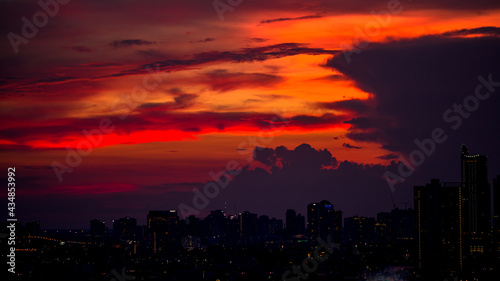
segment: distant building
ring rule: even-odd
[[[296,211],[292,209],[288,209],[286,212],[286,234],[290,236],[299,235],[301,235],[305,234],[305,217],[299,214],[296,214]]]
[[[90,221],[90,233],[92,237],[104,237],[106,233],[106,229],[105,222],[97,219],[95,219]]]
[[[176,210],[167,210],[163,211],[149,211],[147,218],[147,224],[149,239],[149,243],[148,247],[152,250],[153,253],[165,253],[176,248],[180,245],[179,220]]]
[[[500,268],[500,175],[497,175],[497,177],[493,179],[494,208],[493,229],[494,244],[493,246],[495,253],[496,251],[495,260],[497,261],[496,268]]]
[[[226,217],[225,213],[221,210],[214,210],[204,219],[205,225],[205,229],[207,236],[207,241],[211,244],[218,244],[223,242],[226,225]]]
[[[344,229],[345,243],[354,246],[372,245],[375,241],[375,237],[376,223],[375,218],[372,218],[355,216],[353,217],[348,217],[344,219]]]
[[[462,194],[464,201],[463,209],[464,215],[464,232],[471,234],[485,234],[490,232],[491,228],[491,202],[490,185],[488,181],[487,170],[487,156],[483,155],[469,155],[467,146],[462,145],[461,162],[461,172]]]
[[[135,240],[136,236],[137,226],[137,221],[135,218],[125,217],[126,218],[121,218],[117,220],[113,220],[113,237],[121,241],[130,241]]]
[[[325,241],[326,241],[330,235],[331,242],[335,243],[340,244],[341,240],[342,220],[342,212],[339,211],[335,212],[333,205],[328,201],[324,200],[319,203],[312,203],[307,206],[307,212],[308,238],[310,243],[313,244],[317,243],[317,238],[319,237]]]
[[[257,238],[257,214],[254,214],[247,211],[243,212],[245,213],[239,213],[239,224],[240,242],[244,245],[248,245],[256,243],[258,239]]]
[[[421,273],[428,276],[458,274],[467,278],[475,276],[481,272],[488,272],[495,266],[490,266],[493,252],[493,242],[491,232],[491,216],[492,212],[490,186],[487,175],[487,155],[469,155],[467,146],[462,145],[461,154],[461,181],[454,183],[443,183],[435,179],[425,186],[416,186],[414,190],[415,210],[416,218],[417,266]]]
[[[201,241],[200,237],[199,237],[188,235],[189,236],[182,237],[181,243],[182,243],[183,248],[190,250],[191,250],[202,247],[201,246]]]
[[[416,186],[414,189],[414,203],[416,215],[416,223],[417,261],[419,270],[427,276],[438,274],[457,274],[463,269],[463,243],[461,191],[460,187],[461,183],[442,183],[437,179],[433,179],[430,184],[423,186]]]
[[[396,208],[389,212],[382,212],[377,214],[377,221],[375,225],[375,237],[376,243],[381,244],[398,244],[405,243],[413,239],[414,235],[414,210],[410,208],[411,209],[402,209]]]

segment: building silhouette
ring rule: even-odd
[[[258,238],[257,240],[258,235],[257,228],[257,214],[251,213],[248,211],[243,212],[239,214],[238,219],[239,217],[239,225],[240,243],[244,245],[250,245],[258,242]]]
[[[105,222],[97,219],[95,219],[90,221],[90,233],[92,237],[104,237],[106,233],[106,229]]]
[[[148,248],[155,254],[160,254],[165,253],[170,250],[174,249],[181,245],[179,229],[178,227],[179,223],[179,219],[176,210],[166,210],[162,211],[149,211],[147,218],[147,223],[148,235],[149,239]]]
[[[430,184],[414,187],[415,220],[416,224],[416,245],[417,267],[420,271],[424,279],[439,276],[461,276],[467,278],[471,278],[475,276],[486,276],[491,273],[494,268],[492,261],[494,254],[491,217],[492,213],[490,184],[487,175],[487,155],[469,155],[467,146],[462,145],[461,152],[461,182],[442,183],[437,179],[433,179]]]
[[[290,236],[299,235],[304,235],[305,233],[305,217],[300,214],[296,214],[296,211],[292,209],[288,209],[286,212],[286,234]]]
[[[414,191],[414,202],[416,218],[416,246],[417,267],[422,273],[424,278],[435,277],[439,275],[454,274],[458,274],[463,268],[463,258],[462,199],[460,183],[442,183],[437,179],[433,179],[430,183],[424,186],[415,186]]]
[[[370,245],[375,242],[375,235],[376,223],[375,218],[372,218],[355,216],[353,217],[348,217],[344,219],[344,231],[345,243],[349,245],[355,246]]]
[[[136,236],[137,226],[137,221],[135,218],[125,217],[126,218],[121,218],[117,220],[113,220],[113,238],[114,238],[120,241],[128,241],[135,240]]]
[[[328,200],[324,200],[319,203],[310,203],[307,207],[307,219],[308,235],[308,239],[311,244],[317,243],[316,239],[320,238],[326,241],[329,236],[332,242],[337,244],[341,244],[342,229],[342,211],[334,211],[334,207]]]
[[[487,156],[483,155],[469,155],[467,146],[462,145],[461,162],[461,172],[462,194],[464,201],[463,212],[464,210],[464,232],[470,234],[485,234],[490,232],[491,228],[491,204],[490,185],[488,181],[487,170]]]

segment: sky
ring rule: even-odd
[[[147,211],[177,209],[181,216],[192,214],[202,217],[219,208],[230,214],[246,211],[282,218],[289,207],[305,215],[307,204],[327,199],[346,216],[375,216],[379,212],[413,205],[413,186],[426,184],[432,177],[447,181],[460,181],[460,144],[467,144],[471,154],[487,154],[490,180],[500,172],[500,1],[432,1],[428,0],[398,1],[297,1],[225,0],[207,1],[69,0],[16,1],[2,0],[0,34],[0,162],[5,172],[0,177],[6,183],[8,167],[15,167],[16,216],[21,222],[41,221],[42,228],[88,228],[91,219],[103,219],[110,229],[112,220],[130,215],[144,225]],[[0,195],[7,206],[7,191]]]

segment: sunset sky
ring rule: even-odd
[[[204,217],[210,210],[227,208],[229,213],[247,211],[283,218],[286,210],[291,207],[304,214],[307,203],[328,199],[347,216],[358,215],[372,216],[408,201],[413,205],[413,187],[439,177],[444,181],[458,181],[460,176],[460,144],[467,143],[471,154],[488,154],[489,179],[500,172],[500,1],[427,1],[328,1],[194,0],[180,1],[152,0],[66,1],[48,8],[53,15],[35,17],[36,31],[24,26],[43,8],[35,1],[2,1],[0,60],[0,161],[5,173],[0,177],[7,183],[7,167],[16,167],[16,209],[18,219],[25,222],[40,220],[43,228],[88,228],[90,219],[102,219],[111,227],[111,220],[126,216],[136,217],[142,225],[149,210],[177,209],[181,203],[193,206],[193,188],[200,189],[235,160],[242,169],[198,215]],[[398,163],[418,147],[413,140],[431,139],[434,128],[442,128],[447,137],[392,193],[384,177],[386,170],[397,174]],[[474,109],[463,115],[453,112],[446,121],[443,116],[455,103]],[[482,85],[482,94],[492,94],[471,106],[478,85]],[[495,81],[486,86],[480,81]]]

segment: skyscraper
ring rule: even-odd
[[[307,208],[308,214],[307,213],[308,236],[309,242],[313,244],[316,243],[317,238],[319,237],[325,241],[329,238],[335,243],[340,243],[341,236],[342,222],[342,211],[335,212],[333,205],[328,201],[324,200],[319,203],[310,203]]]
[[[462,144],[461,153],[461,181],[457,183],[441,183],[437,180],[433,180],[425,186],[415,186],[414,191],[416,222],[416,234],[418,267],[422,273],[433,274],[461,274],[467,278],[479,273],[489,274],[492,268],[491,264],[493,249],[491,230],[491,203],[490,184],[487,177],[487,155],[469,155],[468,147]],[[466,276],[467,272],[472,275]]]
[[[287,235],[294,236],[294,235],[305,234],[305,217],[299,214],[296,214],[296,211],[292,209],[288,209],[286,212],[286,231]]]
[[[137,221],[135,218],[125,217],[126,218],[121,218],[117,220],[113,220],[113,237],[121,241],[132,240],[134,241],[137,228]]]
[[[257,242],[257,214],[251,213],[247,211],[246,211],[242,213],[239,213],[239,224],[240,242],[244,245],[248,245],[253,244]]]
[[[487,156],[483,155],[469,155],[467,146],[462,145],[461,162],[461,172],[462,194],[464,201],[463,212],[464,210],[464,232],[472,234],[483,234],[491,232],[491,204],[490,185],[488,181],[487,170]]]
[[[417,267],[421,272],[425,278],[432,276],[434,278],[440,274],[455,274],[461,272],[463,265],[462,204],[460,183],[442,183],[437,179],[433,179],[430,184],[414,187],[414,199],[416,227],[416,233],[415,237],[416,241]]]
[[[179,220],[176,210],[170,210],[166,211],[149,211],[147,218],[147,224],[148,232],[150,240],[149,248],[152,249],[153,253],[161,253],[180,245],[180,236],[178,230],[178,226]]]

